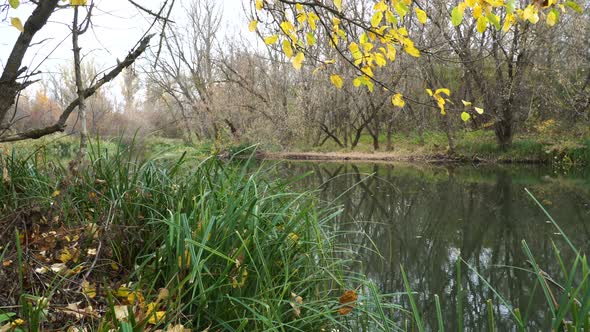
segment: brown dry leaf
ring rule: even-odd
[[[5,267],[10,267],[8,266],[12,265],[13,261],[11,260],[6,260],[2,262],[2,266]]]
[[[346,315],[352,312],[353,308],[355,307],[356,303],[354,303],[358,298],[358,296],[355,290],[347,290],[339,299],[339,303],[343,305],[342,307],[338,309],[338,313],[341,315]]]
[[[5,183],[10,183],[11,181],[7,167],[3,164],[2,171],[2,178]]]
[[[126,321],[129,315],[129,311],[128,306],[124,305],[116,305],[115,307],[114,305],[114,310],[116,319],[120,321]]]
[[[85,329],[87,328],[81,327],[70,326],[67,330],[67,332],[86,332],[89,330]]]
[[[167,328],[167,332],[188,332],[192,331],[190,329],[186,329],[182,324],[177,324],[179,325],[170,326]]]
[[[67,269],[66,265],[63,263],[56,263],[52,265],[51,264],[50,268],[53,272],[58,273],[59,273]]]
[[[167,300],[169,296],[169,291],[165,288],[160,288],[159,291],[158,296],[156,302]]]
[[[301,309],[299,305],[303,304],[303,298],[292,292],[291,295],[292,302],[290,302],[291,307],[293,308],[293,312],[296,317],[299,318],[300,318],[301,314]]]
[[[85,312],[79,308],[78,305],[80,302],[76,303],[72,303],[67,305],[65,309],[61,310],[57,310],[64,313],[65,314],[74,316],[76,319],[80,319],[84,317],[83,313]]]
[[[11,324],[12,323],[8,323],[2,326],[0,326],[0,332],[7,332],[11,330],[12,329]]]
[[[78,305],[82,302],[76,302],[69,304],[64,308],[58,308],[57,311],[68,315],[74,316],[78,320],[84,318],[82,317],[87,317],[91,316],[96,318],[100,318],[100,316],[97,312],[96,313],[91,305],[81,310]],[[75,328],[74,326],[69,328]]]

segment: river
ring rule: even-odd
[[[587,252],[590,246],[590,171],[540,166],[450,166],[291,162],[265,162],[277,166],[283,179],[308,174],[294,184],[298,189],[315,190],[324,205],[341,207],[342,212],[334,221],[335,230],[344,232],[340,241],[352,251],[358,263],[351,267],[375,281],[383,293],[401,293],[405,290],[399,266],[404,267],[426,324],[433,330],[437,323],[434,295],[440,296],[446,330],[457,330],[458,316],[462,317],[465,330],[476,331],[487,329],[488,320],[486,300],[492,299],[497,331],[512,331],[514,324],[507,308],[481,278],[487,280],[510,305],[519,308],[531,330],[548,330],[551,318],[542,292],[536,283],[522,246],[525,240],[540,267],[556,281],[563,281],[561,270],[555,255],[553,244],[560,249],[566,266],[575,256],[557,230],[524,189],[528,188],[546,208],[578,249]],[[457,261],[460,257],[467,263],[462,265],[463,313],[457,315]],[[407,296],[401,295],[393,298],[410,311],[410,305]],[[408,315],[399,314],[398,320],[407,319]]]

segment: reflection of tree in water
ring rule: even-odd
[[[403,292],[404,288],[399,268],[402,263],[409,276],[412,288],[420,293],[417,297],[428,322],[434,327],[435,320],[434,293],[441,296],[447,328],[456,330],[456,262],[459,255],[492,284],[503,296],[529,319],[531,328],[542,329],[548,324],[546,312],[541,310],[544,300],[539,289],[534,290],[534,278],[522,270],[506,268],[512,266],[528,268],[520,243],[525,238],[541,267],[552,276],[559,276],[559,269],[553,256],[551,240],[559,241],[550,225],[545,224],[541,213],[524,192],[522,181],[514,181],[516,175],[504,170],[489,171],[481,181],[474,181],[471,169],[467,182],[461,168],[439,168],[432,170],[408,170],[402,167],[386,165],[324,164],[303,163],[290,165],[294,172],[313,171],[313,175],[300,182],[307,190],[321,185],[320,198],[327,202],[335,201],[342,205],[343,212],[336,221],[336,228],[344,232],[343,241],[350,244],[360,263],[357,268],[379,283],[382,292],[389,293]],[[476,331],[487,327],[487,299],[493,299],[497,330],[508,331],[513,324],[507,311],[474,272],[463,266],[464,311],[462,315],[466,328]],[[575,192],[561,192],[552,204],[562,213],[571,210],[562,221],[562,226],[568,234],[586,233],[584,217],[575,206],[581,201]],[[406,296],[396,299],[409,308]]]

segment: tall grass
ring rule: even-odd
[[[3,156],[0,166],[6,176],[0,183],[0,216],[17,216],[33,209],[70,229],[95,227],[94,236],[84,238],[98,251],[96,259],[86,258],[82,272],[75,276],[59,279],[60,297],[54,297],[54,288],[39,295],[36,287],[19,286],[20,293],[44,298],[55,308],[69,304],[68,290],[81,288],[83,283],[89,281],[98,285],[95,298],[84,297],[87,305],[102,310],[100,317],[73,323],[98,331],[164,328],[179,324],[194,330],[253,331],[394,330],[390,311],[396,309],[371,283],[347,269],[349,255],[336,245],[335,235],[330,230],[330,221],[338,211],[319,209],[313,193],[296,193],[275,181],[269,181],[260,169],[253,168],[248,160],[227,162],[213,158],[201,160],[184,155],[177,159],[155,158],[144,160],[133,153],[133,143],[127,149],[118,143],[115,151],[107,151],[100,142],[92,142],[88,162],[77,170],[71,170],[65,165],[46,160],[41,154],[22,158],[15,154]],[[351,314],[343,315],[337,312],[343,306],[338,299],[346,290],[355,290],[360,295]],[[29,330],[41,330],[51,324],[38,315],[21,312]],[[14,219],[18,222],[9,226],[30,231],[35,227],[27,221]],[[24,246],[16,255],[25,265],[31,257]],[[69,295],[72,301],[82,298],[79,292]],[[121,306],[127,306],[129,313],[121,314]],[[129,294],[135,294],[135,300],[129,300]],[[27,301],[18,303],[24,308]]]

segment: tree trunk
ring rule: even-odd
[[[494,128],[497,143],[500,147],[504,151],[511,146],[513,139],[513,126],[512,115],[510,111],[503,110],[502,114],[502,118],[498,119],[495,123]]]
[[[87,125],[87,116],[85,92],[85,86],[82,78],[81,69],[81,58],[80,53],[81,49],[79,45],[78,37],[84,32],[79,25],[78,19],[79,13],[79,6],[74,6],[74,18],[72,32],[72,40],[74,56],[74,64],[75,76],[77,91],[77,96],[79,101],[78,110],[80,117],[80,143],[78,155],[78,162],[79,164],[86,154],[88,134]]]
[[[387,128],[387,135],[386,150],[389,151],[393,151],[392,138],[393,126],[392,121],[389,121]]]
[[[449,147],[448,152],[451,155],[455,154],[455,150],[456,150],[452,127],[449,117],[449,115],[444,115],[443,118],[443,123],[445,131],[446,137],[447,135],[448,147]]]

